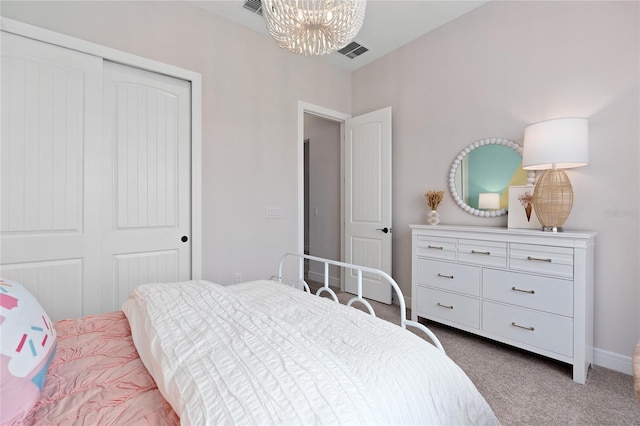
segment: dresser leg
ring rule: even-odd
[[[573,365],[573,380],[578,383],[583,384],[587,383],[586,382],[588,371],[590,364],[588,363],[577,363]]]

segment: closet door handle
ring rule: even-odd
[[[186,236],[182,236],[181,239],[182,242],[186,242],[188,241],[188,237]]]

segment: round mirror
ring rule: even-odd
[[[480,139],[466,147],[457,155],[452,164],[449,174],[449,189],[454,200],[463,210],[476,216],[485,217],[496,217],[506,214],[508,210],[508,186],[533,184],[535,177],[535,172],[522,170],[522,147],[515,142],[507,139],[496,138]]]

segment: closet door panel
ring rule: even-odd
[[[116,164],[114,171],[116,175],[116,203],[118,208],[116,221],[118,229],[161,227],[177,227],[178,187],[179,136],[175,127],[179,119],[178,100],[176,95],[148,87],[127,85],[121,83],[115,87],[116,92],[115,99],[117,114],[115,125],[117,133],[115,140]]]
[[[134,290],[136,286],[142,283],[163,282],[174,282],[178,280],[178,264],[179,254],[176,250],[114,255],[116,261],[114,274],[118,285],[118,300],[126,300],[130,292]]]
[[[105,210],[103,254],[104,308],[119,308],[131,289],[148,282],[186,280],[191,278],[191,178],[190,84],[185,81],[105,61],[104,74],[104,141],[111,153],[103,168],[109,176],[103,189]]]
[[[36,298],[50,317],[59,319],[79,317],[83,315],[82,305],[83,285],[83,259],[64,259],[52,261],[34,262],[28,262],[10,265],[3,265],[2,275],[6,278],[23,284]]]
[[[83,91],[84,72],[61,64],[45,62],[28,57],[15,56],[4,50],[2,65],[2,90],[9,93],[2,97],[3,183],[3,203],[2,232],[82,231],[82,158],[83,128],[82,123],[84,114]]]
[[[19,278],[25,286],[42,294],[71,291],[81,302],[75,307],[60,308],[49,307],[53,321],[69,315],[79,316],[100,312],[100,198],[101,182],[95,166],[100,160],[102,93],[102,59],[3,32],[1,51],[2,129],[0,151],[1,162],[0,262],[3,276]],[[73,284],[41,277],[56,276],[60,268],[73,269]],[[79,276],[81,285],[75,280]]]

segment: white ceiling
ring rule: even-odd
[[[434,29],[480,6],[489,0],[464,1],[460,0],[369,0],[367,4],[364,25],[355,40],[370,50],[357,58],[351,59],[337,53],[325,55],[323,59],[348,70],[354,70],[417,38]],[[203,9],[269,37],[263,17],[243,8],[244,0],[185,0]]]

